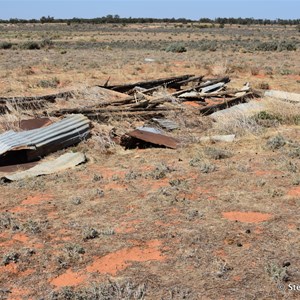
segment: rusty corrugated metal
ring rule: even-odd
[[[137,129],[133,131],[128,133],[127,135],[133,138],[156,145],[160,146],[164,146],[168,148],[176,149],[177,148],[179,143],[178,140],[177,140],[172,137],[167,136],[162,134],[154,133]]]
[[[12,163],[18,163],[18,159],[17,155],[9,155],[10,152],[20,151],[23,150],[22,157],[19,157],[22,162],[27,162],[35,160],[39,157],[46,155],[50,153],[78,143],[86,138],[90,132],[90,122],[88,118],[80,114],[75,115],[71,115],[57,122],[46,127],[20,132],[9,131],[0,135],[0,164],[8,160]]]

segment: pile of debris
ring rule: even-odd
[[[28,120],[22,120],[20,126],[23,131],[17,132],[10,130],[0,135],[0,166],[6,166],[32,163],[53,152],[75,145],[88,138],[91,134],[91,119],[100,123],[107,123],[111,118],[115,120],[135,117],[144,120],[150,120],[168,131],[177,129],[178,125],[166,117],[169,112],[179,113],[183,111],[192,109],[194,113],[208,115],[215,112],[246,101],[250,98],[259,96],[246,83],[240,90],[227,89],[227,83],[231,81],[229,77],[215,78],[211,79],[192,75],[179,76],[155,80],[138,82],[124,85],[109,85],[107,81],[104,85],[94,87],[99,94],[111,96],[98,99],[87,99],[76,101],[74,91],[35,97],[24,97],[0,98],[0,114],[7,114],[12,113],[16,110],[29,110],[34,112],[34,116],[39,118],[34,121]],[[126,133],[119,140],[120,144],[126,148],[166,147],[173,149],[177,148],[180,143],[178,139],[166,135],[161,131],[155,128],[142,126]],[[6,176],[6,180],[15,180],[28,176],[35,176],[39,174],[48,174],[52,172],[50,166],[57,170],[62,162],[69,167],[71,160],[75,165],[85,160],[82,155],[76,156],[63,156],[49,164],[49,162],[34,167],[30,164],[30,172],[19,174],[15,176]],[[64,99],[66,105],[59,109],[57,104],[60,99]],[[59,121],[51,124],[49,117],[63,118]]]
[[[227,91],[227,84],[230,80],[229,77],[216,78],[212,79],[201,76],[187,75],[121,85],[108,85],[107,81],[105,85],[99,86],[99,93],[110,92],[113,99],[109,99],[96,101],[87,101],[90,99],[84,99],[86,103],[92,103],[89,105],[82,105],[78,106],[72,101],[72,108],[62,108],[57,110],[55,106],[56,99],[65,99],[67,103],[74,95],[74,91],[35,97],[24,97],[0,98],[0,113],[11,112],[11,108],[18,109],[28,109],[37,111],[37,114],[45,114],[48,116],[56,117],[63,116],[67,114],[82,114],[90,119],[99,122],[106,122],[111,118],[124,117],[128,118],[133,117],[139,117],[145,119],[149,119],[155,117],[164,117],[168,111],[181,111],[187,108],[181,103],[193,101],[199,108],[199,113],[207,115],[216,111],[245,101],[251,97],[257,96],[247,84],[239,90],[231,89]],[[47,112],[41,111],[47,107]],[[119,99],[114,99],[117,94]]]

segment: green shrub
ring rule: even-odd
[[[278,51],[285,51],[283,50],[290,51],[295,51],[297,50],[297,46],[295,42],[285,41],[283,41],[278,44]]]
[[[1,42],[0,45],[0,49],[8,49],[12,48],[13,44],[10,42]]]
[[[276,42],[278,41],[272,41],[270,42],[259,42],[255,44],[254,50],[259,51],[285,51],[283,50],[290,51],[296,51],[297,49],[297,44],[296,42],[286,41]]]
[[[266,111],[262,111],[258,113],[253,117],[257,120],[275,120],[281,122],[282,120],[282,118],[280,116],[270,113]]]
[[[51,39],[47,38],[43,40],[40,45],[41,48],[49,48],[53,47],[54,43]]]
[[[273,41],[271,42],[260,42],[256,44],[255,49],[257,51],[277,51],[278,47],[278,43]]]
[[[212,147],[208,147],[204,149],[204,152],[207,157],[208,155],[208,157],[216,160],[229,158],[234,155],[229,151],[217,148]]]
[[[166,52],[181,53],[186,52],[187,50],[183,44],[179,43],[173,43],[169,45],[165,50]]]
[[[268,140],[266,144],[267,148],[269,148],[271,150],[275,150],[281,148],[286,144],[286,140],[280,135],[276,135],[278,136],[275,136],[269,139]]]
[[[37,84],[38,87],[47,88],[56,88],[59,84],[60,82],[58,78],[56,77],[53,78],[49,80],[40,80]]]
[[[20,48],[26,50],[35,50],[40,49],[40,47],[39,43],[31,41],[29,41],[24,43],[23,43]]]
[[[204,42],[200,44],[198,49],[201,51],[216,51],[217,49],[217,42],[215,41],[206,41],[208,42]]]

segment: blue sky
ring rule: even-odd
[[[213,18],[220,17],[246,17],[276,19],[278,18],[287,19],[300,19],[300,0],[228,0],[180,0],[88,0],[21,0],[0,0],[0,19],[19,18],[27,19],[34,18],[38,19],[43,16],[51,16],[57,18],[71,18],[76,17],[89,18],[105,16],[108,14],[117,14],[123,17],[154,17],[161,18],[166,17],[171,18],[173,17],[178,18],[182,17],[196,20],[203,17]]]

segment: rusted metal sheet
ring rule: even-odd
[[[9,130],[12,128],[18,128],[22,130],[30,130],[44,127],[49,125],[53,122],[48,118],[34,118],[36,119],[31,119],[18,121],[10,122],[2,122],[0,123],[1,127],[5,129],[5,130]]]
[[[36,119],[21,120],[20,123],[20,129],[25,130],[29,130],[41,128],[47,126],[51,124],[53,122],[48,118],[34,118]]]
[[[121,144],[125,146],[125,148],[131,148],[138,147],[145,148],[153,146],[161,146],[173,149],[177,148],[179,144],[179,142],[177,139],[161,134],[136,129],[136,130],[129,132],[127,135],[129,138],[129,140],[125,138]],[[140,141],[145,142],[151,144],[149,145],[138,142]],[[131,139],[130,138],[133,138],[133,140]]]
[[[90,133],[90,122],[88,118],[80,114],[76,115],[71,115],[57,122],[46,127],[20,132],[9,131],[0,135],[0,165],[8,165],[34,161],[50,153],[78,143],[88,137]]]
[[[7,173],[5,174],[13,173],[19,171],[24,171],[29,169],[37,165],[38,164],[37,160],[36,162],[32,162],[21,164],[12,165],[4,166],[0,166],[0,173]]]

